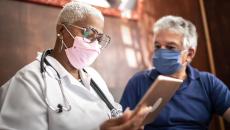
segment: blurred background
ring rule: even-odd
[[[116,101],[119,101],[125,86],[130,77],[139,71],[153,67],[151,66],[151,58],[153,49],[152,40],[152,26],[157,19],[165,15],[174,15],[181,16],[193,22],[197,28],[199,37],[198,50],[195,58],[191,64],[201,70],[208,71],[214,74],[230,87],[230,57],[230,40],[228,37],[230,33],[230,0],[81,0],[93,5],[102,11],[105,17],[105,28],[104,32],[110,35],[112,39],[111,43],[101,54],[93,65],[100,73],[106,82]],[[71,0],[0,0],[0,76],[0,87],[21,68],[35,59],[37,52],[41,52],[47,48],[53,48],[55,41],[55,27],[58,14],[64,4]],[[210,130],[230,130],[230,125],[225,122],[220,117],[214,116],[213,120],[210,126]]]

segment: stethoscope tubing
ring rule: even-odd
[[[51,51],[52,50],[47,50],[42,54],[40,64],[42,77],[44,82],[44,90],[42,87],[42,91],[45,101],[46,105],[52,110],[58,113],[60,113],[64,111],[69,111],[71,110],[71,106],[65,94],[63,86],[61,80],[60,76],[57,71],[58,70],[55,70],[53,66],[50,65],[46,59],[46,57]],[[57,73],[58,79],[56,79],[58,82],[62,95],[64,103],[64,105],[60,104],[58,104],[56,108],[54,106],[50,105],[52,103],[50,103],[48,98],[47,95],[47,87],[46,74],[47,72],[45,67],[44,65],[46,61],[55,71]]]

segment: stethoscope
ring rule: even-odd
[[[71,110],[71,106],[69,102],[66,97],[65,93],[63,89],[63,87],[60,76],[56,69],[47,61],[46,56],[50,54],[52,50],[47,50],[43,52],[41,58],[40,65],[40,69],[42,76],[42,77],[44,81],[44,88],[43,93],[45,100],[46,105],[52,110],[58,113],[60,113],[64,111],[69,111]],[[58,79],[57,79],[62,95],[64,102],[64,106],[63,104],[59,104],[55,107],[51,106],[49,101],[47,97],[47,87],[46,76],[46,72],[47,72],[45,67],[44,64],[44,63],[49,66],[51,66],[56,73],[58,77]]]
[[[45,99],[45,102],[48,107],[49,108],[57,113],[60,113],[64,111],[69,111],[71,110],[71,106],[68,100],[64,91],[60,76],[56,69],[47,61],[46,57],[50,54],[51,54],[52,50],[50,49],[45,51],[42,54],[40,62],[40,69],[42,76],[45,85],[43,86],[46,88],[42,89],[42,91],[43,94]],[[58,105],[54,107],[55,106],[50,105],[49,99],[47,97],[47,89],[46,74],[47,70],[46,72],[45,64],[51,67],[56,73],[58,77],[58,79],[57,79],[62,95],[64,103],[62,104],[58,104]],[[111,117],[118,117],[122,115],[122,111],[115,108],[110,102],[105,95],[92,78],[91,77],[90,84],[90,85],[95,91],[99,96],[105,103],[110,110],[111,114]],[[86,73],[87,73],[84,69],[82,70]]]

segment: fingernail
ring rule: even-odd
[[[146,109],[148,109],[145,111],[152,112],[153,108],[152,106],[148,106]]]
[[[147,106],[147,108],[146,106],[143,112],[145,116],[146,115],[151,112],[152,112],[153,107],[151,106]]]
[[[130,109],[131,108],[127,107],[124,112],[125,113],[128,111],[130,111]]]

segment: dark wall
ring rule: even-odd
[[[213,53],[215,64],[216,72],[217,76],[221,79],[229,86],[230,86],[230,79],[229,81],[230,73],[230,58],[227,56],[230,56],[230,40],[229,36],[230,32],[230,12],[229,14],[230,8],[230,1],[228,0],[205,0],[206,9],[209,28],[211,38]]]
[[[218,76],[230,89],[230,79],[229,81],[230,75],[230,57],[229,59],[230,53],[230,40],[229,36],[230,32],[230,12],[229,14],[230,8],[230,1],[228,0],[204,0],[207,14],[207,17],[209,28],[211,39],[214,59],[216,71],[217,78]],[[225,121],[226,130],[230,130],[230,124],[226,122]]]
[[[169,0],[165,1],[161,0],[144,0],[144,10],[142,16],[141,22],[106,16],[105,21],[105,32],[109,34],[112,38],[111,45],[105,49],[93,65],[101,74],[107,83],[116,100],[118,101],[121,95],[126,83],[131,76],[138,71],[144,69],[145,65],[144,66],[143,56],[147,56],[145,51],[151,51],[152,42],[145,39],[153,34],[150,33],[152,23],[161,16],[170,14],[182,16],[187,19],[191,20],[196,26],[198,30],[199,36],[198,51],[196,57],[192,63],[196,67],[202,70],[210,71],[210,67],[207,53],[207,49],[200,12],[198,0]],[[55,41],[55,27],[56,21],[60,8],[16,1],[0,0],[1,9],[0,10],[0,46],[0,85],[6,82],[18,70],[25,65],[34,60],[38,51],[42,51],[46,48],[52,48]],[[217,76],[230,86],[230,80],[227,79],[230,77],[230,58],[228,58],[230,52],[228,50],[230,49],[228,36],[230,30],[229,9],[230,6],[228,0],[206,0],[206,4],[208,16],[208,20],[211,36],[215,65],[217,72]],[[219,130],[218,126],[214,124],[212,127],[213,130]],[[146,40],[148,45],[144,45]]]

